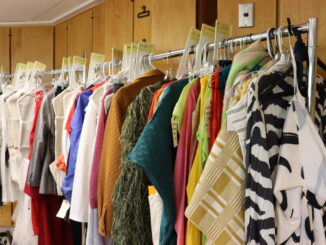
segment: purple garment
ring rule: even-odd
[[[84,120],[85,114],[85,110],[89,102],[89,98],[93,92],[93,91],[89,89],[81,93],[77,101],[77,105],[72,119],[70,127],[71,131],[70,140],[70,145],[68,161],[68,166],[67,175],[63,181],[61,189],[66,199],[70,202],[72,193],[73,185],[75,170],[77,156],[79,144],[80,137]]]
[[[90,208],[93,209],[98,208],[98,196],[97,194],[98,180],[100,164],[102,149],[103,141],[104,137],[105,123],[107,119],[107,116],[105,110],[104,102],[106,97],[114,91],[110,88],[104,95],[101,102],[101,106],[100,111],[99,118],[96,135],[95,146],[93,155],[93,159],[90,178],[89,192],[90,204]]]

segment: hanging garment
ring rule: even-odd
[[[54,114],[52,104],[52,99],[55,97],[56,93],[60,93],[62,89],[55,87],[49,92],[44,95],[38,118],[33,146],[33,151],[31,157],[29,168],[28,177],[28,185],[34,187],[39,187],[40,194],[44,194],[57,195],[56,184],[50,171],[49,166],[54,160]]]
[[[238,53],[235,56],[232,63],[232,66],[227,79],[225,90],[223,102],[223,111],[222,120],[224,121],[226,118],[226,110],[229,109],[229,102],[232,95],[232,88],[235,80],[239,72],[244,71],[249,71],[254,68],[258,65],[260,67],[264,65],[270,58],[264,47],[262,46],[260,41],[256,41],[256,42],[252,44],[248,47],[242,50]]]
[[[9,163],[8,140],[8,133],[9,119],[8,115],[9,115],[8,109],[5,103],[6,98],[12,94],[13,93],[4,93],[0,98],[0,104],[1,126],[2,137],[1,146],[1,172],[2,194],[2,202],[13,202],[18,199],[17,198],[18,185],[11,179],[10,173],[10,169],[11,167]]]
[[[196,150],[195,157],[190,171],[187,185],[186,190],[188,203],[191,201],[193,193],[198,182],[200,177],[202,164],[201,160],[201,156],[202,142],[198,140],[198,130],[206,130],[202,126],[201,129],[199,127],[205,112],[205,93],[209,83],[210,78],[207,76],[200,79],[200,85],[201,83],[200,90],[201,88],[200,95],[200,104],[199,119],[199,123],[196,132],[196,136],[198,143]],[[188,221],[187,224],[186,240],[186,244],[193,245],[197,244],[201,244],[201,233],[192,223]]]
[[[159,81],[163,79],[164,74],[158,70],[153,70],[143,74],[133,82],[119,89],[119,90],[113,97],[104,133],[103,148],[101,159],[98,190],[98,208],[100,220],[99,223],[99,231],[101,235],[108,237],[111,235],[111,231],[113,212],[112,195],[114,190],[115,184],[120,172],[119,168],[121,159],[121,146],[120,142],[121,128],[129,105],[139,93],[142,88]]]
[[[32,207],[34,218],[38,224],[38,231],[39,239],[38,243],[41,245],[67,244],[72,244],[72,239],[70,231],[70,225],[63,220],[56,217],[56,215],[60,208],[62,201],[62,197],[56,196],[56,185],[51,173],[50,174],[49,165],[55,160],[54,151],[54,111],[52,105],[52,99],[63,90],[59,87],[55,87],[44,95],[41,104],[37,118],[36,126],[30,163],[27,181],[27,186],[25,186],[25,192],[32,197]],[[42,196],[41,190],[47,194]]]
[[[212,99],[210,107],[211,109],[211,114],[210,118],[211,122],[209,128],[209,150],[211,149],[214,143],[219,131],[220,131],[222,118],[221,119],[223,104],[223,96],[225,85],[220,77],[221,76],[220,74],[223,69],[224,68],[218,68],[214,73],[212,76],[211,83],[212,95]]]
[[[204,170],[196,187],[193,197],[186,210],[186,215],[190,221],[200,229],[208,237],[206,244],[225,244],[231,241],[236,244],[244,244],[245,240],[244,219],[244,191],[245,169],[242,156],[240,149],[239,140],[236,133],[232,131],[227,131],[227,127],[226,122],[224,122],[207,160]],[[238,122],[234,129],[240,129],[237,125],[241,125],[240,121],[246,123],[246,106],[239,106],[240,101],[245,99],[244,97],[237,103],[240,98],[241,92],[246,91],[247,87],[238,86],[236,90],[233,102],[236,106],[231,108],[237,116],[233,118],[228,117],[228,121]],[[241,83],[247,83],[244,79]]]
[[[274,188],[276,213],[276,225],[278,230],[276,238],[277,244],[314,244],[318,245],[326,244],[325,233],[323,222],[323,207],[326,201],[326,185],[325,181],[326,173],[326,150],[323,143],[309,114],[305,107],[305,102],[303,97],[299,93],[294,96],[288,111],[282,136],[282,144],[280,148],[280,156],[276,172],[276,176]]]
[[[66,89],[52,100],[52,103],[55,115],[55,157],[56,161],[62,154],[62,138],[64,126],[64,111],[67,105],[68,104],[64,104],[63,100],[64,96],[71,92],[70,88],[66,88]]]
[[[148,201],[147,188],[149,182],[147,177],[139,166],[130,161],[129,156],[146,124],[154,92],[162,86],[163,82],[161,81],[142,89],[140,93],[129,106],[125,119],[122,126],[120,139],[121,145],[121,159],[120,174],[115,185],[113,196],[114,211],[112,227],[112,237],[114,244],[125,245],[131,244],[138,245],[152,244],[150,213]]]
[[[246,209],[245,213],[246,241],[249,244],[271,244],[275,243],[275,224],[274,201],[272,190],[272,178],[274,169],[277,163],[281,136],[287,109],[293,93],[293,79],[291,72],[290,64],[286,61],[282,61],[273,66],[268,73],[263,75],[252,83],[248,91],[247,114],[246,145],[246,156],[245,161],[247,173],[246,178]]]
[[[34,188],[27,185],[27,180],[25,185],[24,192],[31,197],[31,219],[32,217],[33,230],[35,235],[39,235],[39,222],[37,214],[38,213],[40,208],[38,204],[39,204],[38,200],[35,198],[39,196],[39,189],[38,187],[34,187]],[[28,160],[30,160],[33,150],[33,145],[35,136],[36,128],[39,112],[42,102],[44,94],[43,91],[39,91],[36,96],[35,99],[34,118],[31,132],[30,133],[30,149]]]
[[[325,145],[326,145],[326,90],[325,81],[321,76],[317,75],[316,80],[316,87],[315,114],[315,118],[314,122],[318,129],[320,135]]]
[[[157,192],[153,186],[149,186],[148,188],[149,190],[149,194],[148,198],[150,210],[151,226],[152,239],[153,245],[159,245],[160,239],[160,227],[162,218],[163,206],[162,199]]]
[[[190,160],[191,143],[192,125],[193,121],[192,119],[192,115],[196,107],[197,102],[200,91],[200,83],[198,78],[187,85],[189,88],[188,94],[186,98],[182,124],[180,132],[180,139],[179,139],[175,163],[174,168],[174,183],[179,183],[174,185],[174,189],[175,205],[176,215],[175,228],[177,235],[177,244],[181,245],[185,244],[186,226],[187,221],[184,214],[187,203],[186,191],[186,187],[192,163]]]
[[[174,83],[167,87],[160,102],[158,104],[155,114],[146,126],[136,144],[130,155],[130,160],[140,166],[146,174],[163,200],[163,211],[160,232],[160,245],[176,244],[176,234],[174,229],[175,219],[175,215],[173,187],[173,172],[175,157],[175,148],[173,147],[172,132],[170,120],[175,105],[183,89],[188,83],[188,79],[183,79]]]
[[[104,132],[105,124],[107,116],[108,109],[111,103],[113,95],[113,90],[109,88],[103,95],[101,99],[101,105],[98,122],[96,128],[96,136],[94,148],[94,153],[92,163],[90,179],[89,190],[89,199],[90,207],[88,221],[88,225],[86,241],[86,245],[91,245],[95,244],[100,245],[107,245],[111,244],[111,239],[101,236],[98,231],[99,227],[98,205],[97,201],[98,201],[97,195],[99,170]]]
[[[89,185],[91,166],[93,157],[95,140],[96,134],[96,128],[100,106],[100,100],[104,91],[104,87],[102,86],[97,88],[89,98],[89,102],[86,108],[85,119],[82,128],[76,161],[75,176],[73,183],[72,196],[71,200],[70,213],[70,219],[75,221],[82,222],[86,223],[88,219],[89,201]]]

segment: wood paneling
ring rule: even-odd
[[[87,59],[89,60],[90,54],[92,50],[92,37],[93,39],[92,32],[92,9],[84,12],[68,20],[68,56],[82,56],[82,57],[86,54]]]
[[[277,23],[276,16],[276,0],[267,0],[269,1],[263,0],[218,0],[218,13],[217,18],[220,20],[230,24],[233,26],[233,32],[232,36],[243,35],[254,33],[263,32],[267,31],[271,27],[275,27]],[[246,28],[238,28],[238,7],[239,3],[243,3],[244,2],[254,2],[254,27]]]
[[[11,226],[12,224],[11,216],[12,208],[12,204],[6,204],[8,205],[1,206],[0,209],[0,226]]]
[[[8,27],[0,27],[0,66],[3,65],[10,71],[10,32],[10,28]]]
[[[47,65],[47,69],[53,69],[54,45],[54,26],[25,26],[23,27],[12,27],[11,30],[12,35],[11,38],[11,66],[13,71],[17,63],[22,62],[33,61],[37,60]]]
[[[186,0],[182,1],[168,0],[153,0],[152,31],[152,42],[155,46],[156,52],[160,52],[183,48],[184,47],[191,27],[195,27],[196,23],[196,0]]]
[[[61,67],[62,63],[62,58],[68,56],[68,22],[66,21],[62,23],[55,26],[55,40],[54,38],[55,46],[55,68],[58,69]]]
[[[181,1],[169,0],[153,0],[152,31],[152,42],[155,46],[155,53],[184,48],[186,43],[190,28],[196,26],[196,0],[185,0]],[[160,61],[155,63],[157,67],[164,71],[168,66],[165,61]],[[169,62],[176,70],[179,63],[179,58],[175,59],[170,59]]]
[[[153,14],[152,9],[152,0],[135,0],[134,3],[134,38],[133,38],[136,43],[136,41],[140,41],[142,40],[147,42],[151,42],[151,34],[152,14]],[[150,15],[146,17],[140,18],[138,18],[138,13],[143,12],[143,6],[145,6],[146,10],[150,12]]]
[[[106,48],[107,52],[107,58],[111,59],[112,54],[111,53],[112,47],[122,49],[124,44],[133,42],[133,2],[129,0],[108,0],[106,5],[107,17],[106,22],[107,44]]]
[[[309,18],[316,17],[318,18],[318,41],[317,54],[320,59],[326,64],[326,34],[324,26],[326,25],[326,0],[313,0],[309,1],[301,0],[278,0],[279,11],[278,18],[278,25],[287,25],[286,17],[290,17],[293,24],[299,24],[306,23]],[[318,70],[324,77],[326,77],[326,72]]]
[[[106,20],[106,6],[107,2],[103,2],[93,8],[93,44],[92,51],[95,52],[103,54],[107,53],[106,52],[106,26],[105,28]]]

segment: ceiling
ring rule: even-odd
[[[104,0],[0,0],[0,25],[29,25],[33,24],[37,25],[44,24],[55,24],[70,17],[79,13],[95,5]]]

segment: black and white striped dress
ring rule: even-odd
[[[275,219],[273,189],[272,184],[273,172],[277,164],[282,133],[284,123],[293,93],[293,78],[291,65],[286,62],[282,62],[275,65],[266,73],[262,75],[252,83],[248,92],[247,113],[246,152],[245,162],[247,170],[246,182],[245,219],[247,244],[257,244],[261,245],[270,244],[275,244]]]

